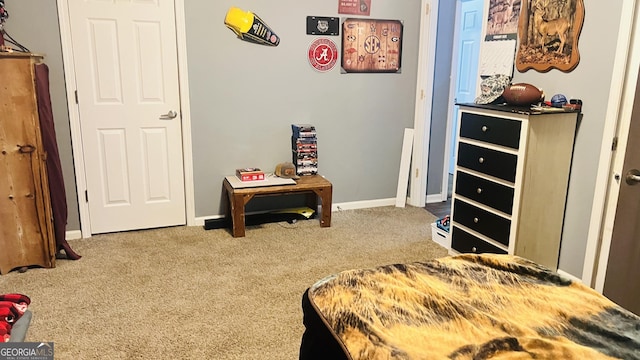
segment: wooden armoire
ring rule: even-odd
[[[35,83],[34,65],[42,60],[42,56],[22,53],[0,53],[0,274],[5,274],[12,270],[32,266],[50,268],[55,266],[55,242],[53,230],[52,214],[46,168],[46,154],[43,147],[38,113]]]

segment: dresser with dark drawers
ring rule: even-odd
[[[518,255],[553,269],[557,269],[564,214],[578,112],[566,112],[534,113],[526,109],[492,105],[459,104],[459,120],[451,215],[451,253],[497,253]]]

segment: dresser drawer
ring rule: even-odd
[[[510,220],[477,207],[463,201],[457,199],[454,201],[453,220],[456,222],[482,234],[496,241],[508,246],[509,242],[509,238],[511,221]]]
[[[452,249],[453,249],[461,253],[485,253],[506,254],[508,252],[484,241],[465,231],[453,226],[452,233]]]
[[[460,136],[463,137],[473,139],[517,149],[519,147],[521,128],[521,122],[516,120],[505,119],[463,112],[461,117]]]
[[[475,176],[458,170],[457,174],[455,188],[455,193],[493,208],[508,214],[512,214],[514,192],[513,188],[506,186],[484,179]]]
[[[481,172],[508,181],[514,182],[516,174],[517,156],[513,154],[506,153],[469,144],[465,143],[459,143],[457,164],[463,167]]]

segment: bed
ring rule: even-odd
[[[305,331],[300,346],[300,359],[592,359],[640,359],[640,317],[620,307],[595,291],[528,260],[516,256],[489,254],[464,254],[423,262],[387,265],[374,268],[349,270],[321,279],[307,289],[302,298]]]

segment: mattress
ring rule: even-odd
[[[640,317],[622,308],[592,289],[562,276],[543,266],[516,256],[489,254],[465,254],[422,262],[386,265],[374,268],[348,270],[321,279],[307,289],[302,300],[305,330],[300,347],[300,359],[613,359],[640,359]]]

